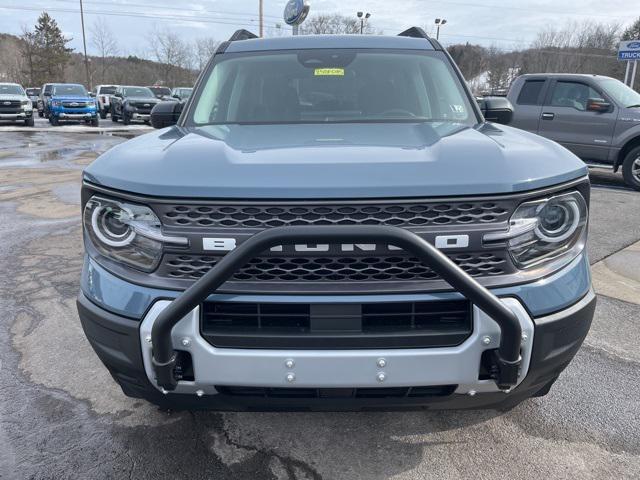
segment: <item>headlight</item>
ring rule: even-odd
[[[484,242],[507,241],[507,246],[516,266],[522,269],[528,268],[560,258],[570,260],[583,250],[586,240],[586,230],[588,214],[587,204],[580,192],[572,192],[521,204],[515,211],[510,220],[509,232],[503,233],[491,233],[484,236]]]
[[[26,106],[31,104],[31,101],[29,100],[23,100],[21,103],[22,106]]]
[[[188,239],[181,237],[170,237],[162,234],[160,221],[151,209],[145,206],[112,200],[100,197],[94,195],[85,205],[83,217],[84,229],[91,243],[101,255],[116,261],[143,271],[153,271],[157,266],[161,258],[164,242],[179,245],[188,245]]]
[[[52,100],[51,103],[52,106],[57,107],[61,106],[61,102],[57,100]]]

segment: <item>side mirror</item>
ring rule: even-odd
[[[154,128],[159,129],[171,126],[176,124],[182,112],[183,106],[181,103],[175,102],[160,102],[154,106],[151,112],[151,124]]]
[[[611,108],[611,104],[605,100],[600,98],[591,98],[587,100],[586,111],[590,111],[602,113],[608,112]]]
[[[96,94],[93,92],[89,92],[88,95],[93,98],[95,98]]]
[[[485,119],[485,120],[506,125],[511,122],[513,115],[513,106],[509,100],[505,97],[485,97],[478,100],[478,103]]]

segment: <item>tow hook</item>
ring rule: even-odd
[[[490,376],[495,382],[499,389],[504,390],[509,390],[516,385],[522,360],[520,355],[516,361],[511,362],[501,358],[498,349],[491,351],[492,363],[490,371]]]

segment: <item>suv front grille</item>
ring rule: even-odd
[[[513,206],[511,201],[490,200],[492,201],[472,201],[392,203],[360,203],[348,202],[333,205],[321,203],[297,204],[213,205],[165,205],[161,204],[157,206],[162,223],[167,226],[187,227],[234,228],[252,228],[263,229],[273,227],[296,225],[388,225],[410,227],[453,225],[486,224],[504,222],[508,220]]]
[[[438,280],[440,276],[416,258],[397,255],[396,256],[346,257],[310,256],[280,257],[263,257],[255,258],[233,274],[231,281],[317,282],[322,281],[371,282],[379,281]],[[212,268],[222,257],[218,256],[173,254],[166,254],[159,271],[160,275],[165,277],[194,280],[199,278]],[[473,277],[502,275],[511,272],[512,266],[507,260],[507,252],[493,252],[455,254],[449,256],[452,260]]]
[[[344,348],[367,348],[438,347],[460,345],[472,332],[471,306],[467,300],[446,301],[359,303],[336,304],[219,302],[206,302],[202,305],[201,324],[201,335],[214,346],[233,348],[317,348],[321,349]]]

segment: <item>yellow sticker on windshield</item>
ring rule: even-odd
[[[316,68],[315,71],[315,76],[344,76],[344,69],[342,68]]]

